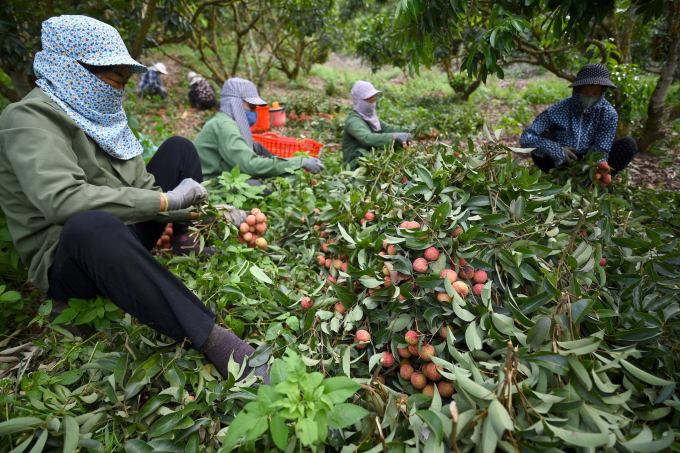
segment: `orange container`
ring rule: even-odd
[[[256,106],[257,120],[255,124],[250,127],[252,133],[265,132],[270,130],[270,123],[269,106]]]
[[[270,123],[272,127],[284,127],[286,123],[285,104],[280,104],[281,107],[277,109],[271,109],[269,113],[270,115]]]
[[[293,157],[296,152],[306,152],[313,157],[318,157],[320,149],[325,145],[309,139],[301,140],[286,137],[282,137],[273,133],[266,133],[264,134],[253,134],[253,139],[267,148],[271,152],[279,157],[288,158]]]

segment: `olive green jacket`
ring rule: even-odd
[[[261,157],[257,155],[243,137],[236,122],[226,114],[221,112],[207,122],[193,142],[198,152],[201,162],[204,179],[215,179],[225,172],[231,172],[237,165],[241,173],[246,174],[254,178],[266,178],[284,175],[288,173],[287,169],[301,169],[302,157],[285,158],[275,157],[271,158]]]
[[[403,132],[400,128],[380,121],[381,131],[377,132],[373,131],[368,123],[356,112],[352,111],[347,118],[344,131],[343,142],[343,167],[355,168],[357,164],[355,160],[362,156],[362,152],[374,148],[382,148],[393,141],[393,134],[396,132]]]
[[[79,213],[92,210],[109,212],[128,224],[152,220],[160,222],[189,221],[189,209],[170,213],[159,213],[161,188],[155,186],[154,177],[146,172],[144,160],[141,155],[129,160],[116,159],[105,152],[55,103],[37,87],[20,101],[7,107],[0,116],[0,207],[5,213],[10,234],[23,262],[28,268],[28,279],[42,291],[48,292],[48,271],[53,262],[62,227],[70,218]]]

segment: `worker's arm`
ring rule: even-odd
[[[289,173],[288,169],[300,169],[302,164],[302,157],[295,157],[287,159],[277,157],[265,158],[258,156],[242,136],[237,124],[232,121],[225,121],[218,124],[217,128],[218,138],[218,150],[221,158],[229,164],[232,168],[238,166],[241,172],[255,178],[267,178],[279,176]]]
[[[560,144],[552,140],[542,137],[543,133],[550,129],[551,123],[548,109],[537,117],[530,127],[524,130],[520,139],[520,145],[524,148],[534,148],[533,154],[539,157],[550,157],[553,159],[555,166],[559,166],[565,162],[564,150]]]
[[[394,133],[392,132],[373,132],[368,125],[363,119],[359,120],[355,118],[351,118],[347,121],[345,130],[358,141],[360,142],[363,148],[382,148],[393,141]]]

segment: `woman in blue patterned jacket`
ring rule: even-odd
[[[599,160],[608,162],[614,175],[628,166],[637,152],[636,142],[630,136],[614,140],[618,122],[618,115],[613,107],[605,98],[606,88],[617,88],[610,80],[609,72],[603,64],[588,64],[580,69],[574,82],[569,86],[574,88],[572,96],[553,105],[538,116],[532,125],[523,132],[520,142],[521,147],[533,148],[532,157],[539,169],[545,172],[562,165],[568,165],[594,152],[604,153],[604,158]]]

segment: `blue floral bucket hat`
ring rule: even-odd
[[[129,54],[121,37],[116,29],[100,21],[84,16],[64,15],[47,19],[42,25],[42,33],[41,37],[43,50],[37,53],[34,62],[34,70],[38,78],[36,82],[40,89],[65,111],[73,121],[107,153],[119,159],[128,160],[142,153],[143,149],[128,125],[127,118],[122,106],[124,91],[109,85],[92,74],[78,62],[96,66],[123,65],[129,66],[132,73],[143,73],[147,71],[146,67],[133,59]]]

